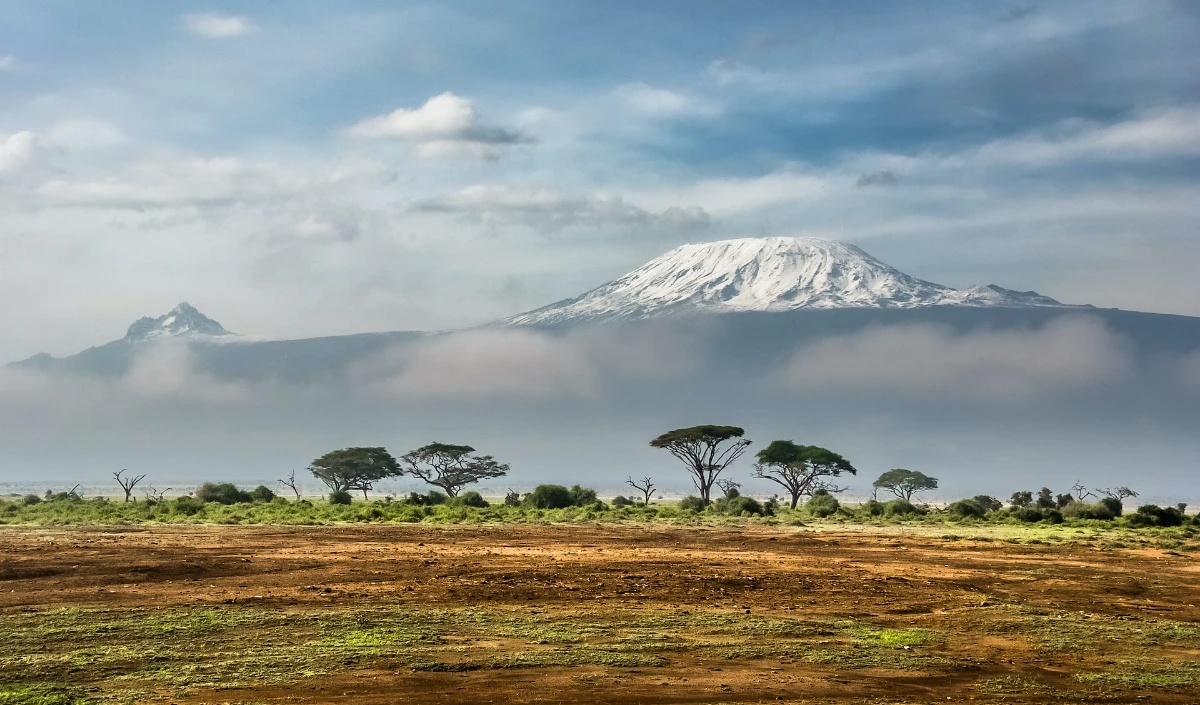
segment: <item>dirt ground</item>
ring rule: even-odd
[[[743,527],[545,525],[489,526],[366,525],[341,527],[151,527],[0,530],[0,702],[349,703],[665,703],[1200,702],[1200,562],[1195,555],[1151,548],[1123,549],[1080,540],[1026,545],[979,536],[965,538],[921,531]]]

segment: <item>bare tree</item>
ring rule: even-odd
[[[125,502],[136,502],[136,498],[132,498],[132,493],[137,484],[145,478],[145,474],[134,476],[122,476],[128,469],[123,469],[120,471],[114,472],[113,476],[124,491],[125,495]]]
[[[1077,500],[1081,501],[1087,497],[1095,497],[1094,493],[1090,491],[1077,480],[1075,484],[1071,488],[1071,492],[1075,494]]]
[[[279,484],[283,485],[283,486],[292,490],[296,497],[296,500],[299,501],[301,497],[301,493],[298,487],[295,471],[293,469],[287,478],[285,479],[278,480]]]
[[[148,501],[162,502],[165,498],[165,493],[174,489],[169,487],[159,491],[152,485],[150,485],[148,490],[145,492],[145,496]]]
[[[625,483],[643,493],[644,498],[643,505],[648,506],[653,495],[656,490],[652,482],[652,478],[648,476],[643,478],[640,482],[634,481],[630,476]]]
[[[1097,491],[1106,497],[1118,500],[1122,500],[1126,498],[1134,498],[1140,495],[1136,492],[1127,487],[1121,486],[1123,487],[1099,489]]]

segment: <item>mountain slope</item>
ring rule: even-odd
[[[1033,292],[1018,292],[995,286],[980,286],[959,290],[911,277],[882,262],[851,244],[812,238],[769,237],[740,239],[681,246],[664,254],[620,278],[579,296],[503,320],[510,325],[556,324],[603,320],[630,320],[689,312],[785,311],[799,309],[870,308],[911,308],[940,305],[980,307],[1063,307],[1061,303]]]

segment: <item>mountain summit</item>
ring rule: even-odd
[[[218,322],[207,317],[187,302],[183,302],[166,314],[156,318],[142,317],[129,326],[126,334],[122,340],[129,343],[134,343],[173,337],[220,337],[233,335]]]
[[[1020,308],[1031,307],[1061,307],[1065,304],[1033,292],[1018,292],[991,285],[959,290],[911,277],[878,260],[852,244],[814,238],[771,237],[739,239],[683,245],[660,256],[620,278],[574,298],[505,319],[504,323],[515,325],[558,324],[593,320],[638,319],[689,312],[781,311],[800,309],[875,308],[912,308],[943,305],[950,306]]]

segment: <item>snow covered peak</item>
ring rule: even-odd
[[[590,320],[635,319],[690,312],[780,311],[804,308],[909,308],[938,305],[1004,307],[1061,306],[1058,302],[1030,291],[1023,293],[992,286],[959,290],[911,277],[878,260],[852,244],[797,236],[739,239],[683,245],[660,256],[620,278],[580,296],[504,320],[513,325],[550,324]]]
[[[166,314],[157,318],[143,317],[129,327],[124,338],[126,342],[137,342],[182,336],[189,337],[220,337],[233,335],[216,321],[209,318],[184,301]]]

